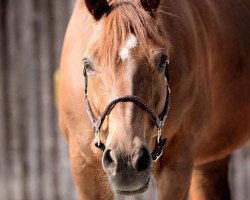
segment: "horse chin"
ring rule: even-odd
[[[123,195],[127,196],[138,195],[144,193],[148,188],[150,181],[150,176],[144,186],[138,189],[134,190],[118,190],[114,188],[113,189],[114,192],[119,195]]]

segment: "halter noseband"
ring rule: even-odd
[[[88,98],[88,77],[85,67],[83,70],[83,74],[85,82],[85,90],[84,88],[85,96],[85,105],[87,114],[91,122],[92,126],[94,130],[95,140],[95,146],[100,149],[105,150],[105,145],[101,142],[100,137],[100,130],[103,123],[107,115],[111,114],[110,113],[117,103],[122,102],[132,102],[138,105],[145,110],[148,111],[152,118],[157,128],[157,137],[155,143],[155,147],[152,153],[151,154],[153,160],[156,161],[162,155],[164,146],[167,141],[167,139],[161,137],[162,129],[163,126],[167,118],[170,107],[170,90],[168,82],[169,82],[168,78],[168,72],[165,73],[167,92],[165,105],[163,110],[160,116],[158,116],[156,112],[148,105],[148,103],[139,97],[133,95],[129,95],[115,98],[107,105],[105,109],[98,118],[98,119],[95,118],[90,106],[90,104]]]

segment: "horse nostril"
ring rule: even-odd
[[[106,169],[112,167],[112,166],[115,162],[115,158],[111,155],[112,153],[110,149],[109,149],[105,150],[105,151],[103,155],[103,165]]]
[[[137,164],[136,164],[138,172],[141,172],[146,170],[149,169],[149,168],[151,164],[151,157],[149,152],[146,148],[142,148],[139,153],[139,155],[137,159]]]

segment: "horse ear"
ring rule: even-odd
[[[156,11],[160,3],[160,0],[139,0],[141,1],[141,5],[142,5],[144,9],[152,14],[154,14]]]
[[[109,12],[110,8],[109,4],[108,4],[107,0],[85,0],[86,5],[89,11],[97,21],[98,20],[106,13]]]

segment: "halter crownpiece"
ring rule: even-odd
[[[85,68],[83,70],[83,75],[85,82],[85,87],[84,91],[85,95],[85,103],[86,111],[91,123],[94,130],[95,140],[95,146],[103,150],[104,152],[105,148],[105,144],[101,142],[100,135],[100,130],[103,123],[105,119],[110,113],[117,103],[122,102],[132,102],[136,104],[145,110],[148,111],[157,128],[157,135],[155,143],[155,147],[151,155],[152,155],[152,159],[155,161],[159,159],[163,152],[163,148],[167,141],[167,139],[161,137],[162,133],[162,129],[165,122],[167,118],[170,107],[170,90],[168,82],[169,82],[168,77],[168,72],[166,71],[165,75],[166,81],[167,93],[165,105],[163,110],[160,116],[158,116],[156,112],[150,107],[146,101],[137,96],[131,95],[124,96],[115,98],[107,105],[105,109],[97,119],[95,118],[90,106],[88,98],[88,75]]]

